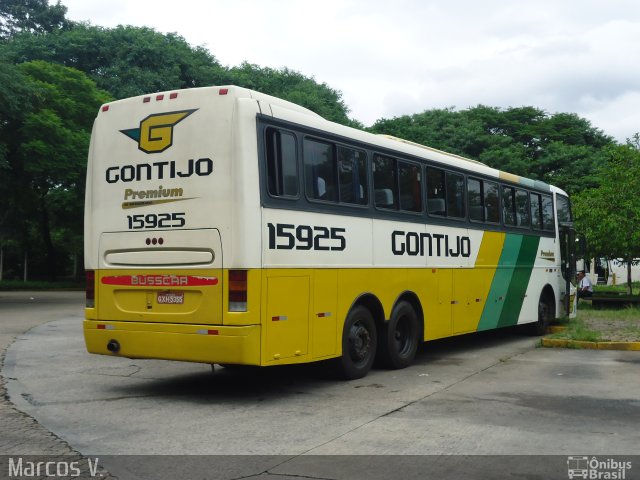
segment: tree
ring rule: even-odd
[[[30,95],[28,110],[10,118],[1,126],[0,135],[7,151],[5,170],[12,207],[8,229],[23,235],[27,244],[32,242],[44,251],[44,267],[49,278],[55,278],[58,271],[58,252],[73,253],[68,249],[79,248],[77,238],[64,232],[81,232],[85,169],[91,126],[99,105],[110,99],[106,93],[96,88],[95,84],[82,73],[76,70],[40,61],[20,64],[17,69]]]
[[[163,34],[146,27],[119,26],[112,29],[82,24],[73,24],[69,29],[55,31],[47,35],[36,36],[25,34],[15,35],[6,46],[14,62],[19,63],[32,60],[42,60],[74,68],[84,72],[102,89],[109,92],[116,99],[167,90],[228,83],[228,73],[204,47],[191,47],[181,36],[172,33]]]
[[[638,180],[640,176],[640,135],[636,134],[632,140],[628,140],[627,144],[610,147],[606,150],[606,162],[596,170],[600,181],[600,186],[580,193],[573,198],[574,208],[578,230],[585,234],[589,251],[591,257],[604,257],[612,259],[621,259],[627,266],[628,275],[627,282],[628,293],[632,294],[631,279],[631,267],[640,257],[640,184]]]
[[[468,109],[457,111],[451,108],[431,110],[409,116],[378,120],[370,129],[373,133],[386,133],[480,161],[492,167],[519,175],[552,183],[572,193],[595,186],[596,182],[593,172],[602,159],[601,151],[604,146],[612,144],[613,140],[576,115],[561,113],[550,115],[534,107],[521,107],[504,109],[480,105]]]
[[[349,119],[348,114],[349,110],[343,100],[341,92],[331,88],[325,83],[318,84],[313,78],[307,77],[298,72],[286,68],[279,70],[268,68],[262,68],[256,65],[245,62],[238,67],[231,68],[229,72],[231,83],[281,98],[300,105],[309,109],[328,120],[351,126],[362,126],[355,121]]]
[[[67,8],[61,4],[59,0],[55,5],[49,5],[47,0],[0,0],[0,38],[7,38],[19,32],[36,33],[52,32],[54,30],[67,27],[69,24],[65,17]]]

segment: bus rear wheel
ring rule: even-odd
[[[385,324],[380,336],[379,347],[379,354],[381,363],[388,368],[399,369],[407,367],[413,362],[418,348],[420,332],[418,317],[412,305],[406,301],[402,301],[396,305],[392,312],[390,320]]]
[[[554,308],[551,297],[543,293],[539,299],[538,308],[538,321],[531,323],[526,326],[526,333],[531,336],[541,336],[546,334],[549,325],[555,316]]]
[[[367,375],[373,364],[376,355],[377,337],[375,322],[371,313],[368,309],[363,306],[356,306],[351,310],[346,319],[343,332],[342,341],[342,356],[338,359],[338,367],[342,377],[349,380],[361,378]]]

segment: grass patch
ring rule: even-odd
[[[18,280],[4,280],[0,282],[0,291],[27,291],[36,290],[34,291],[43,290],[82,290],[86,287],[83,282],[69,280],[52,282],[46,281],[28,281],[26,282]]]
[[[567,328],[563,331],[551,334],[547,338],[595,342],[603,341],[622,342],[640,342],[640,308],[636,307],[609,310],[603,309],[594,310],[587,302],[581,302],[576,319],[565,320],[559,324]]]

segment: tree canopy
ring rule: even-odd
[[[613,143],[613,139],[591,125],[589,121],[574,114],[564,113],[548,114],[534,106],[503,109],[479,105],[465,110],[435,109],[412,115],[379,120],[369,129],[375,133],[386,133],[483,162],[492,167],[519,175],[552,183],[572,193],[598,184],[594,174],[595,168],[602,160],[602,148]]]
[[[303,106],[334,122],[361,128],[362,124],[349,117],[349,110],[339,90],[288,68],[277,69],[246,63],[231,67],[221,65],[214,55],[204,47],[192,46],[179,34],[158,32],[151,28],[128,26],[108,28],[69,21],[61,1],[50,4],[48,0],[0,0],[0,190],[10,208],[0,210],[0,248],[45,252],[29,263],[40,272],[55,275],[61,260],[82,254],[82,217],[86,157],[92,122],[100,104],[109,100],[162,91],[203,86],[233,84],[283,98]],[[437,109],[375,122],[368,131],[392,135],[481,161],[495,168],[555,184],[571,193],[588,192],[578,197],[576,207],[578,213],[589,197],[600,198],[599,187],[606,189],[617,181],[606,176],[618,170],[617,163],[636,154],[630,146],[616,147],[614,140],[574,113],[548,113],[531,105],[505,109],[480,105],[468,109]],[[589,211],[582,216],[589,235],[600,238],[589,222]],[[603,255],[606,249],[596,239],[593,251]],[[615,247],[618,256],[626,256],[628,249]],[[608,215],[604,201],[605,195],[599,215]],[[621,218],[613,223],[627,226]],[[627,231],[628,239],[638,232]]]
[[[640,180],[640,136],[636,134],[633,141],[629,141],[626,145],[613,146],[606,149],[606,161],[601,164],[596,171],[599,181],[599,186],[579,193],[573,197],[574,208],[578,229],[586,236],[588,248],[591,257],[605,257],[611,259],[621,259],[628,267],[628,289],[631,294],[631,284],[630,267],[640,256]]]

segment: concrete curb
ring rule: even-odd
[[[582,349],[605,350],[640,351],[640,342],[598,342],[580,341],[565,339],[559,339],[541,338],[541,344],[543,347],[554,348],[575,348]]]

